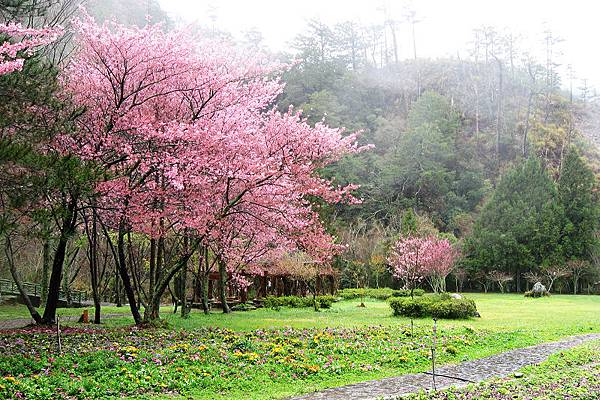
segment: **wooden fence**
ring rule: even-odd
[[[59,301],[68,302],[70,296],[70,298],[72,303],[76,305],[81,305],[83,301],[87,301],[88,297],[87,293],[82,291],[70,291],[70,293],[61,289],[59,292]],[[20,293],[16,284],[13,280],[5,279],[0,279],[0,295],[15,295],[19,297]],[[42,287],[38,284],[27,282],[23,282],[23,287],[28,296],[36,298],[40,298],[42,294]]]

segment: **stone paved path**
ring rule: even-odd
[[[444,375],[463,378],[473,382],[477,382],[497,377],[507,376],[526,366],[542,362],[551,354],[577,346],[589,340],[600,339],[600,334],[587,334],[589,335],[572,336],[556,342],[547,343],[525,348],[512,350],[496,355],[452,365],[447,365],[436,368],[436,373]],[[360,400],[393,399],[404,394],[415,393],[422,389],[432,389],[432,376],[424,373],[419,373],[359,383],[325,390],[292,399],[293,400]],[[436,381],[437,390],[453,386],[466,386],[468,382],[437,376]]]

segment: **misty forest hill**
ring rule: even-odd
[[[475,41],[465,52],[471,54],[468,59],[431,59],[395,60],[393,50],[386,51],[382,43],[358,42],[358,26],[348,23],[333,28],[313,21],[295,44],[302,62],[286,76],[286,92],[279,103],[282,108],[295,104],[304,110],[312,123],[322,120],[331,125],[363,131],[362,141],[374,144],[376,149],[343,161],[332,172],[341,182],[359,182],[364,203],[356,208],[340,210],[340,218],[390,221],[409,207],[429,215],[437,228],[461,236],[468,230],[472,216],[507,168],[530,155],[540,156],[554,178],[558,178],[566,149],[571,144],[577,147],[597,171],[598,112],[589,88],[580,89],[578,98],[561,88],[564,84],[556,71],[558,60],[550,59],[539,62],[522,56],[525,51],[490,27],[474,33]],[[548,46],[556,46],[551,33],[546,32]]]

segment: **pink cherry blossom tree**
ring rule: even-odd
[[[431,237],[428,240],[426,251],[427,253],[424,261],[426,273],[426,278],[430,284],[434,293],[441,293],[446,291],[446,279],[453,269],[458,253],[453,247],[447,239],[440,239]]]
[[[267,62],[255,55],[241,54],[230,45],[193,38],[185,31],[164,32],[159,25],[131,29],[115,24],[98,25],[88,16],[76,23],[78,51],[62,76],[66,94],[87,110],[80,120],[78,133],[61,139],[56,145],[64,151],[93,162],[106,172],[105,179],[96,186],[99,213],[106,225],[118,232],[115,252],[119,271],[136,323],[142,322],[128,273],[124,238],[128,231],[143,233],[150,237],[150,285],[146,319],[158,318],[160,299],[170,280],[185,266],[198,247],[211,248],[219,263],[223,298],[226,275],[235,278],[236,272],[246,264],[279,249],[299,248],[317,259],[329,258],[336,249],[331,236],[326,234],[308,198],[317,196],[326,202],[355,201],[350,193],[355,186],[338,187],[318,175],[318,170],[348,154],[363,150],[356,143],[356,136],[321,124],[310,126],[300,113],[291,109],[285,113],[277,112],[272,105],[283,88],[278,77],[287,67]],[[164,238],[185,232],[191,239],[179,255],[167,261],[164,256]]]
[[[391,267],[393,276],[403,281],[406,288],[411,291],[411,298],[415,288],[426,278],[436,293],[445,291],[445,279],[450,272],[455,260],[456,253],[447,239],[440,239],[430,236],[425,238],[415,237],[406,237],[402,238],[395,243],[388,257],[388,262]]]
[[[426,266],[424,261],[426,256],[427,247],[425,239],[414,237],[405,237],[399,239],[393,246],[388,257],[388,262],[391,268],[391,272],[395,278],[402,280],[406,289],[410,290],[411,297],[413,297],[413,291],[418,285],[427,276]]]

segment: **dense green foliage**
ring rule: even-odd
[[[398,290],[387,288],[383,288],[377,289],[373,288],[361,289],[355,289],[349,288],[347,289],[343,289],[338,291],[337,295],[343,299],[358,299],[366,297],[381,300],[386,300],[392,297],[407,297],[411,295],[409,290],[402,289]],[[413,296],[422,296],[426,292],[422,289],[415,289],[413,292]]]
[[[598,226],[598,206],[593,196],[593,192],[595,184],[595,177],[590,169],[579,155],[575,148],[571,148],[565,158],[560,177],[557,184],[558,192],[558,199],[563,208],[565,220],[564,235],[562,246],[563,255],[565,259],[588,259],[598,251],[598,241],[596,237],[596,233]]]
[[[563,264],[570,259],[589,259],[595,251],[598,241],[594,233],[597,225],[596,206],[592,198],[594,179],[591,171],[574,149],[568,152],[558,184],[553,182],[541,161],[533,157],[507,171],[502,177],[490,199],[485,204],[476,222],[472,235],[467,238],[465,245],[466,254],[465,265],[473,271],[488,273],[492,270],[500,270],[512,274],[516,282],[517,290],[521,290],[521,277],[524,272],[543,270]]]
[[[331,308],[332,304],[337,300],[335,296],[327,295],[322,295],[318,296],[312,297],[288,296],[266,296],[263,302],[264,307],[275,309],[282,307],[296,308],[313,307],[316,309],[322,308],[326,309]]]
[[[562,258],[561,246],[562,228],[564,224],[564,212],[559,205],[556,190],[552,181],[539,160],[531,157],[524,163],[508,171],[501,179],[492,197],[485,205],[475,225],[473,236],[467,241],[468,261],[473,268],[486,267],[490,269],[499,269],[518,273],[538,266],[554,264]]]
[[[408,231],[416,235],[450,234],[465,246],[467,276],[460,279],[472,289],[494,288],[497,284],[487,276],[490,271],[507,272],[514,278],[509,290],[525,290],[525,272],[540,273],[539,267],[562,265],[571,259],[592,260],[596,246],[596,201],[593,191],[598,154],[593,144],[595,134],[593,126],[586,122],[596,111],[585,99],[564,91],[552,60],[545,62],[513,59],[513,53],[488,54],[488,45],[501,47],[512,40],[487,26],[475,32],[489,39],[484,51],[479,39],[466,51],[474,56],[466,59],[400,60],[384,57],[379,60],[367,54],[388,54],[364,35],[370,28],[349,22],[331,26],[313,20],[294,43],[300,63],[286,75],[286,89],[278,104],[282,110],[294,104],[303,109],[312,123],[322,121],[362,130],[362,142],[374,144],[374,149],[342,160],[323,173],[343,183],[354,182],[360,184],[359,195],[364,201],[360,205],[323,210],[324,216],[350,247],[339,264],[343,287],[396,286],[381,264],[382,257],[399,234]],[[559,286],[578,291],[594,280],[595,267],[584,278],[571,281],[562,278]]]
[[[452,298],[446,295],[428,295],[415,298],[393,298],[389,300],[390,307],[392,308],[394,315],[415,318],[432,317],[438,319],[466,319],[477,315],[477,310],[475,302],[471,299],[464,298],[458,299]]]

